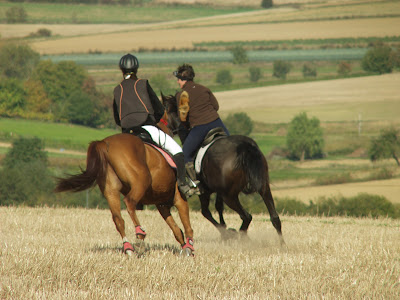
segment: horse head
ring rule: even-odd
[[[181,124],[181,122],[178,113],[178,107],[177,103],[176,98],[174,95],[170,95],[166,96],[161,93],[161,97],[162,103],[165,108],[165,111],[167,115],[168,123],[168,127],[170,130],[174,135],[178,133],[178,129]]]

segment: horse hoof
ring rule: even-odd
[[[131,257],[134,253],[134,251],[132,250],[126,250],[125,253],[128,257]]]
[[[194,252],[189,248],[184,248],[186,249],[182,249],[180,252],[180,256],[187,257],[194,257]]]

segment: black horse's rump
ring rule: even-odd
[[[243,141],[236,147],[237,154],[236,169],[241,169],[245,171],[247,184],[242,191],[242,192],[246,194],[250,194],[256,192],[261,193],[264,183],[268,181],[268,173],[265,172],[265,168],[263,160],[263,156],[260,150],[256,144],[249,141],[243,137],[237,136]]]

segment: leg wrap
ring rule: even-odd
[[[137,239],[139,235],[140,236],[144,236],[144,237],[146,236],[146,232],[145,232],[144,228],[139,225],[135,227],[136,235]]]
[[[188,238],[187,237],[186,242],[182,247],[182,249],[184,249],[188,248],[192,251],[194,251],[194,242],[193,238]]]

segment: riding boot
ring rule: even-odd
[[[194,194],[196,190],[193,188],[191,188],[187,182],[186,177],[185,170],[185,166],[183,153],[179,153],[175,155],[174,154],[173,159],[177,167],[177,179],[178,187],[179,191],[185,195],[186,197],[190,197]]]
[[[185,164],[186,173],[193,183],[197,186],[199,183],[199,181],[197,179],[196,173],[195,171],[193,162],[189,162]]]
[[[199,180],[197,180],[196,172],[195,171],[193,162],[189,162],[185,164],[186,173],[191,180],[191,182],[192,186],[196,187],[196,189],[195,193],[199,196],[202,192],[203,191],[202,186]]]

